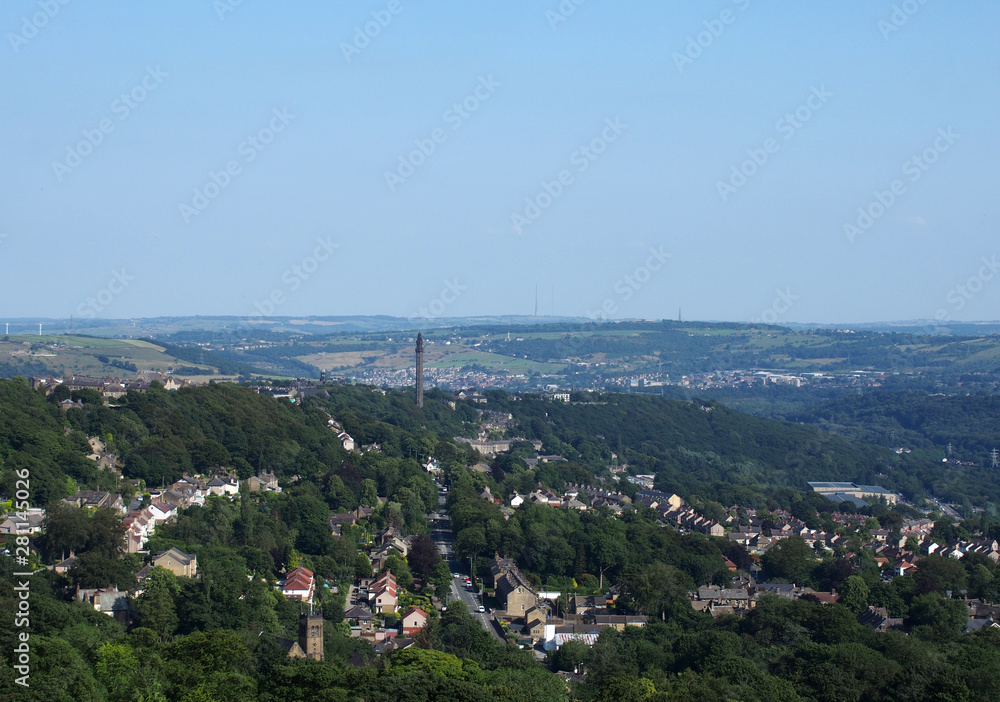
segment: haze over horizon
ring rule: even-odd
[[[0,7],[0,86],[6,134],[0,145],[0,262],[5,318],[376,315],[445,317],[531,315],[546,315],[619,319],[686,319],[831,324],[937,319],[963,322],[995,318],[999,301],[996,174],[1000,143],[993,121],[1000,95],[996,43],[1000,9],[995,3],[890,2],[778,6],[742,0],[673,7],[651,2],[513,2],[493,8],[383,0],[339,8],[312,1],[291,6],[221,0],[164,7],[109,1],[96,8],[62,0],[13,0]]]

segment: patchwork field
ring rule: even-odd
[[[35,375],[46,372],[56,375],[81,375],[131,377],[142,371],[174,372],[178,368],[197,368],[214,371],[210,366],[182,361],[166,353],[164,347],[144,341],[129,339],[112,339],[86,336],[36,335],[11,335],[0,338],[0,368],[6,369],[4,375],[17,375],[22,368],[25,375]],[[213,375],[179,375],[195,382],[206,382]]]

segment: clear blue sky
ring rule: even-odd
[[[5,0],[0,7],[0,316],[29,317],[257,314],[255,304],[273,295],[279,315],[531,314],[537,284],[542,314],[659,318],[730,320],[853,322],[934,317],[967,320],[999,318],[1000,274],[981,262],[998,256],[1000,133],[996,128],[1000,87],[1000,4],[990,0],[783,2],[748,0],[692,3],[588,0],[563,18],[558,0],[493,3],[385,1],[344,3],[207,0],[161,3]],[[926,151],[933,164],[907,162]],[[878,215],[860,224],[859,207]]]

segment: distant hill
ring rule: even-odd
[[[960,328],[982,332],[966,336],[895,331],[783,327],[734,323],[658,321],[605,322],[527,317],[413,320],[391,317],[345,317],[277,318],[249,325],[237,317],[186,317],[129,321],[87,321],[86,330],[64,335],[56,333],[59,323],[48,323],[45,336],[22,333],[0,338],[0,375],[55,373],[117,374],[114,369],[168,370],[180,366],[195,367],[194,374],[251,375],[280,378],[318,377],[321,369],[375,384],[402,385],[413,362],[413,341],[419,328],[428,342],[425,368],[481,373],[470,382],[490,387],[514,387],[494,380],[512,375],[522,379],[520,388],[540,388],[548,384],[578,388],[602,388],[628,377],[641,377],[668,385],[677,385],[683,376],[733,370],[761,370],[787,374],[872,372],[958,378],[963,374],[994,374],[1000,371],[1000,336],[988,334],[992,322]],[[111,339],[120,339],[108,354],[97,349]],[[96,356],[117,357],[118,363],[93,363]],[[152,357],[143,339],[159,349]]]
[[[84,320],[63,318],[17,318],[9,320],[10,333],[20,335],[37,334],[39,322],[43,324],[43,331],[48,334],[86,333],[90,335],[134,338],[169,335],[183,332],[224,333],[232,338],[267,333],[324,335],[341,332],[357,333],[479,325],[541,324],[557,322],[581,322],[583,318],[565,317],[502,316],[411,318],[376,315],[372,316],[281,316],[260,318],[241,316],[198,316]]]
[[[218,361],[215,365],[206,362],[206,357],[196,358],[186,349],[178,349],[179,355],[173,355],[162,345],[147,340],[133,339],[119,339],[81,335],[13,335],[0,337],[0,377],[51,375],[55,376],[84,375],[134,378],[140,371],[152,370],[172,373],[180,377],[204,378],[213,375],[240,372],[235,363]]]

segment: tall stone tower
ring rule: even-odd
[[[423,355],[424,347],[422,333],[418,333],[415,352],[416,352],[416,406],[422,408],[423,406]]]
[[[310,612],[300,612],[299,629],[299,645],[305,654],[307,658],[322,661],[324,660],[324,642],[323,635],[324,623],[321,610],[313,612],[310,606]]]

